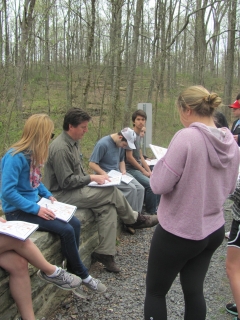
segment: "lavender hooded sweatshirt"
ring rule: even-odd
[[[239,148],[230,131],[226,128],[217,129],[208,127],[202,123],[194,122],[188,127],[177,132],[174,136],[170,144],[166,154],[155,166],[150,179],[150,184],[153,192],[157,194],[161,194],[160,204],[158,208],[158,217],[160,225],[167,231],[175,235],[186,239],[197,240],[203,239],[224,225],[223,205],[228,195],[234,191],[237,179],[239,167]]]

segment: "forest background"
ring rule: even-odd
[[[240,91],[240,0],[62,0],[0,0],[0,157],[9,146],[20,137],[25,120],[33,113],[48,113],[54,122],[56,135],[61,132],[63,119],[66,110],[75,106],[86,110],[92,117],[89,127],[89,132],[84,138],[81,144],[85,160],[89,157],[97,140],[103,136],[118,131],[125,126],[131,126],[131,115],[139,102],[153,103],[153,144],[167,147],[173,135],[181,126],[175,104],[176,97],[185,87],[195,84],[202,85],[211,91],[217,92],[223,99],[221,110],[231,124],[231,113],[227,105],[233,102]]]

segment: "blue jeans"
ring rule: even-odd
[[[131,174],[145,189],[145,204],[146,212],[150,214],[156,214],[157,207],[159,204],[160,199],[160,195],[157,195],[152,192],[150,185],[150,179],[141,173],[141,171],[133,169],[129,169],[127,172]]]
[[[79,246],[80,230],[81,225],[79,220],[75,216],[67,223],[64,222],[58,219],[52,220],[46,220],[36,215],[27,213],[20,210],[16,210],[16,211],[5,213],[6,219],[9,221],[17,220],[22,221],[38,224],[39,226],[39,231],[44,231],[54,233],[60,236],[61,244],[61,248],[63,256],[67,259],[68,264],[70,267],[71,272],[83,279],[87,278],[89,274],[87,268],[83,264],[80,258],[78,250]]]

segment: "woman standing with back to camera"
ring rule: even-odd
[[[180,273],[180,279],[185,301],[185,320],[204,320],[206,316],[206,305],[203,293],[203,285],[212,255],[222,242],[224,238],[224,225],[223,204],[228,195],[234,191],[239,168],[239,151],[230,131],[226,128],[216,128],[213,117],[213,112],[221,104],[221,99],[216,93],[210,93],[201,86],[191,86],[182,92],[177,101],[181,122],[185,128],[177,132],[170,143],[167,153],[155,166],[149,182],[154,193],[161,194],[161,200],[158,209],[159,224],[156,228],[151,245],[148,265],[146,297],[145,302],[145,320],[167,320],[167,313],[165,297],[178,273]]]

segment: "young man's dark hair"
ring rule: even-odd
[[[239,93],[236,98],[236,100],[239,100],[240,98],[240,93]]]
[[[144,120],[147,120],[147,114],[145,113],[146,112],[140,109],[139,109],[137,110],[132,114],[132,119],[133,125],[134,127],[135,118],[136,120],[137,116],[140,116],[146,119]]]
[[[69,129],[69,125],[70,123],[73,127],[77,127],[80,124],[85,121],[90,121],[91,118],[89,114],[83,110],[79,108],[70,108],[65,115],[63,123],[63,129],[64,131],[68,131]]]
[[[118,136],[122,136],[122,140],[120,141],[124,142],[127,142],[127,140],[123,135],[121,131],[119,133],[118,131]]]

